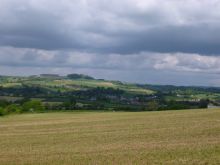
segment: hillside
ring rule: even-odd
[[[129,94],[152,94],[153,90],[146,89],[134,84],[128,83],[124,83],[117,81],[112,81],[97,79],[84,75],[80,75],[76,76],[78,74],[74,74],[75,78],[70,77],[72,76],[62,77],[60,76],[54,77],[47,75],[36,77],[38,76],[32,77],[34,76],[26,77],[12,77],[8,76],[2,77],[0,79],[0,86],[5,87],[14,87],[31,86],[35,86],[44,88],[54,91],[52,90],[70,91],[85,90],[100,87],[106,88],[110,88],[122,90]]]
[[[167,86],[143,84],[135,84],[116,81],[112,81],[101,79],[96,79],[90,76],[79,74],[72,74],[65,76],[60,76],[56,74],[42,74],[38,76],[21,77],[5,76],[0,76],[0,108],[7,109],[6,111],[23,111],[25,103],[32,104],[27,102],[34,101],[38,101],[38,105],[42,104],[43,109],[50,111],[53,110],[96,110],[132,111],[143,111],[166,110],[191,109],[206,108],[210,105],[216,107],[220,105],[220,88],[200,87],[189,87]],[[10,110],[12,105],[14,110]],[[33,110],[33,107],[29,108]]]

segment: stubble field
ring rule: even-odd
[[[0,164],[3,165],[54,165],[89,164],[93,165],[98,164],[102,165],[105,164],[123,164],[127,165],[132,164],[178,164],[176,165],[185,164],[206,164],[215,165],[220,164],[220,110],[188,110],[184,111],[146,112],[86,112],[64,113],[29,114],[19,115],[13,115],[0,118]]]

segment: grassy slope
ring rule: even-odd
[[[37,114],[29,114],[0,118],[0,164],[14,164],[18,165],[29,164],[42,164],[46,165],[75,164],[179,164],[220,164],[220,110],[195,110],[193,111],[177,111],[155,112],[126,113],[122,112],[114,113],[113,112],[107,113],[90,112],[84,113],[59,113]]]
[[[5,87],[18,87],[23,85],[21,84],[25,84],[39,86],[51,89],[51,90],[55,90],[59,89],[62,91],[68,91],[81,90],[87,88],[93,88],[100,87],[109,88],[120,89],[125,91],[129,93],[138,94],[151,94],[154,92],[151,90],[145,89],[137,86],[134,84],[122,84],[115,81],[99,80],[89,80],[85,79],[73,80],[63,79],[59,80],[47,79],[42,79],[22,78],[18,79],[16,78],[10,77],[1,81],[0,82],[0,86]],[[53,87],[57,87],[56,89]]]

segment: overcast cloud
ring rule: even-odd
[[[133,82],[165,84],[192,85],[213,85],[220,86],[220,82],[217,77],[220,72],[220,0],[214,0],[116,0],[61,0],[57,1],[51,0],[0,0],[0,64],[1,74],[20,75],[26,75],[44,73],[58,73],[63,75],[74,72],[78,72],[92,75],[99,78],[107,78]]]

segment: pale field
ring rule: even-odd
[[[188,165],[192,164],[197,165],[201,164],[208,165],[206,164],[215,165],[220,164],[220,110],[190,110],[186,111],[147,112],[128,113],[126,112],[110,112],[58,113],[35,114],[13,115],[0,118],[0,165],[73,165],[77,164],[106,165],[110,164],[114,165],[121,164],[127,165],[134,164],[153,164],[170,165],[174,164],[179,165],[184,164]]]

